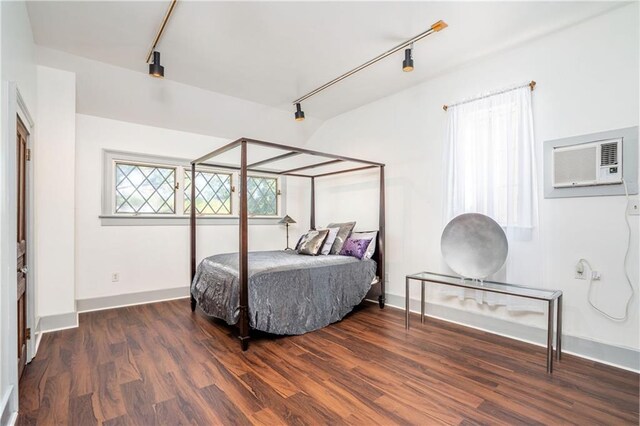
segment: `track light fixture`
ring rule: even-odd
[[[294,115],[296,121],[302,121],[306,118],[305,117],[304,111],[301,110],[301,105],[300,103],[296,103],[296,111]]]
[[[403,71],[408,72],[413,70],[413,63],[412,50],[414,42],[420,41],[426,37],[444,29],[448,26],[444,21],[440,20],[435,23],[428,29],[406,41],[392,48],[370,60],[354,68],[300,97],[291,103],[297,106],[296,120],[300,120],[304,119],[304,114],[300,108],[300,103],[326,89],[374,64],[383,59],[405,48],[405,58],[403,62]]]
[[[404,72],[409,72],[413,71],[414,67],[412,52],[413,48],[413,43],[409,48],[405,49],[404,54],[405,52],[405,58],[403,61],[403,68],[402,68]]]
[[[164,76],[164,68],[160,63],[160,52],[154,50],[153,55],[153,62],[149,64],[149,74],[154,77],[161,78],[165,77]]]

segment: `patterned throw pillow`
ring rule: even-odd
[[[370,259],[372,258],[376,248],[378,231],[369,231],[367,232],[353,232],[350,237],[354,239],[370,239],[370,242],[365,253],[364,258],[366,259]]]
[[[348,238],[343,247],[339,255],[350,256],[355,257],[359,259],[362,259],[372,239],[358,239]]]
[[[328,228],[323,230],[310,230],[307,234],[303,236],[297,247],[297,252],[300,254],[310,255],[314,256],[318,254],[322,247],[329,232]]]
[[[330,231],[329,232],[321,250],[320,254],[325,255],[331,254],[330,253],[330,251],[336,238],[339,231],[339,227],[334,227],[336,228],[326,228]]]
[[[336,223],[327,224],[327,228],[339,227],[340,229],[330,251],[330,254],[340,254],[342,248],[345,242],[350,235],[352,231],[355,226],[356,222]]]

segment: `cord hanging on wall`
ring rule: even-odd
[[[153,61],[149,66],[149,74],[154,77],[161,78],[165,77],[164,76],[164,68],[160,63],[160,52],[154,50],[153,55]]]

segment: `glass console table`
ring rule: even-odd
[[[421,272],[406,276],[406,313],[405,326],[409,330],[410,313],[409,296],[410,284],[412,280],[421,282],[421,323],[425,322],[425,283],[434,283],[515,296],[544,301],[548,303],[547,320],[547,372],[551,374],[553,367],[553,344],[554,322],[554,305],[558,305],[555,319],[557,331],[556,338],[556,360],[561,360],[562,312],[562,291],[529,287],[490,281],[483,281],[435,273],[429,272]]]

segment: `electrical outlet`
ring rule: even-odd
[[[119,282],[119,273],[112,273],[112,277],[111,278],[112,282]]]
[[[637,197],[630,197],[628,201],[627,210],[627,215],[640,215],[640,205],[639,198]]]
[[[581,260],[575,266],[575,279],[579,279],[584,280],[586,279],[585,275],[584,264]]]

